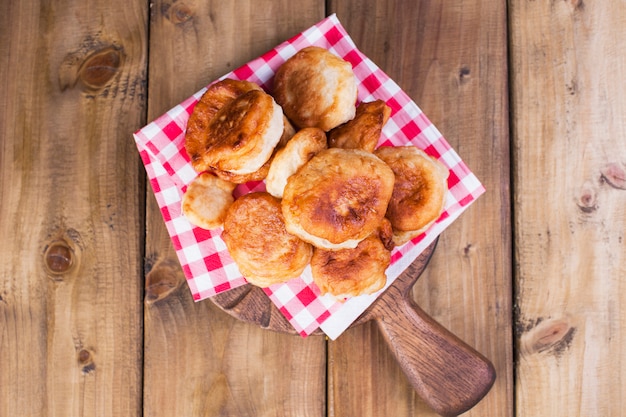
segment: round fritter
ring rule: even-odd
[[[232,258],[245,278],[252,284],[262,287],[286,281],[300,275],[309,262],[312,255],[312,246],[287,232],[282,214],[280,200],[265,192],[256,192],[241,196],[232,204],[227,213],[224,223],[222,237]]]
[[[386,124],[390,116],[391,109],[383,100],[377,100],[372,102],[362,103],[356,108],[356,115],[353,119],[330,131],[328,135],[328,143],[330,147],[361,149],[369,152],[373,152],[377,145],[380,138],[383,126]]]
[[[336,250],[314,249],[311,261],[311,269],[313,280],[320,289],[322,295],[329,293],[338,298],[345,298],[373,293],[384,287],[387,278],[385,272],[390,263],[390,252],[376,235],[372,235],[360,242],[356,248]]]
[[[214,174],[227,181],[237,184],[241,184],[253,181],[263,181],[268,175],[271,164],[278,151],[284,147],[295,134],[295,129],[284,115],[283,117],[284,127],[283,133],[278,144],[275,148],[273,153],[269,160],[260,168],[256,171],[248,174],[235,174],[231,172],[214,169],[210,169]]]
[[[197,172],[204,172],[207,168],[206,164],[203,160],[202,157],[206,151],[208,144],[208,140],[207,131],[209,123],[223,106],[237,97],[251,90],[261,90],[261,88],[255,83],[230,79],[224,79],[209,86],[198,102],[194,107],[188,121],[185,134],[185,148],[190,158],[192,165]]]
[[[379,227],[384,216],[393,190],[394,178],[393,171],[382,161],[371,153],[353,149],[330,148],[320,152],[289,178],[283,194],[282,209],[285,219],[287,230],[318,247],[329,249],[354,248],[362,240],[368,236]]]
[[[216,172],[225,171],[238,175],[250,174],[260,169],[269,159],[280,140],[284,130],[282,109],[276,103],[271,96],[262,91],[252,90],[238,97],[224,105],[210,122],[207,129],[208,135],[207,148],[202,158],[208,170],[212,170]]]
[[[234,200],[233,193],[236,184],[228,182],[209,173],[205,172],[200,174],[188,185],[183,197],[181,206],[183,215],[193,224],[204,229],[213,229],[222,225],[228,209]]]
[[[395,174],[395,183],[392,197],[388,207],[386,216],[391,222],[394,232],[394,242],[399,245],[404,243],[423,232],[439,218],[444,208],[447,190],[448,169],[440,162],[414,146],[403,146],[399,147],[381,147],[375,150],[375,154],[389,165]]]
[[[273,94],[277,101],[282,107],[288,118],[300,128],[309,127],[317,127],[327,131],[353,118],[355,114],[355,107],[357,95],[357,81],[350,63],[335,55],[324,48],[312,46],[300,50],[279,67],[275,76]]]
[[[282,198],[284,189],[288,178],[292,175],[315,155],[327,147],[327,141],[325,132],[318,128],[305,128],[298,131],[285,146],[284,148],[278,151],[274,157],[269,169],[266,180],[266,190],[275,197]]]

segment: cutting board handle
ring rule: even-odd
[[[398,291],[397,297],[385,297],[385,302],[377,305],[377,323],[390,348],[414,389],[431,408],[442,416],[456,416],[468,410],[478,403],[490,389],[495,380],[495,371],[493,365],[483,356],[446,329],[429,316],[414,303],[408,294]],[[397,290],[391,287],[391,291]]]

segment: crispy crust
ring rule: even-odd
[[[377,145],[380,138],[383,126],[387,123],[391,113],[391,109],[383,100],[377,100],[372,102],[362,103],[356,108],[356,115],[353,119],[331,130],[328,135],[328,141],[329,147],[334,147],[348,149],[361,149],[369,152],[373,152]]]
[[[207,129],[208,133],[207,149],[202,158],[208,169],[213,170],[219,175],[219,171],[226,171],[238,175],[250,174],[258,170],[268,161],[280,139],[284,130],[282,109],[275,102],[271,96],[261,91],[252,90],[234,99],[222,107],[211,121]]]
[[[327,131],[353,118],[355,114],[355,106],[357,95],[357,82],[350,63],[333,54],[324,48],[316,47],[308,47],[301,50],[279,67],[274,79],[274,89],[273,94],[289,119],[299,128],[310,127],[317,127]]]
[[[285,227],[281,207],[280,200],[264,192],[255,192],[240,197],[232,204],[227,213],[224,223],[223,239],[231,256],[236,263],[244,277],[252,284],[262,287],[277,283],[283,282],[300,275],[309,262],[312,254],[312,249],[311,245],[288,233]]]
[[[394,232],[394,242],[398,245],[405,243],[423,232],[438,219],[444,209],[449,171],[444,165],[421,150],[413,146],[404,146],[400,147],[380,147],[374,153],[389,165],[395,174],[395,182],[393,194],[388,207],[386,216],[391,222]]]
[[[390,221],[385,217],[381,222],[378,231],[378,236],[381,241],[385,247],[390,251],[396,246],[394,240],[394,234],[392,226]]]
[[[383,288],[386,282],[386,276],[385,272],[390,263],[390,252],[375,234],[360,242],[355,249],[328,250],[315,248],[311,261],[311,269],[313,280],[320,289],[322,295],[329,293],[338,298],[345,298],[373,293]]]
[[[227,181],[237,184],[242,184],[253,181],[261,181],[265,179],[269,171],[271,161],[271,157],[263,166],[256,171],[248,174],[235,174],[231,172],[210,168],[208,172],[211,172],[217,176]]]
[[[224,105],[243,94],[249,91],[262,89],[256,84],[251,82],[229,79],[225,79],[210,85],[195,106],[189,118],[186,129],[185,138],[185,149],[190,158],[192,165],[197,172],[202,172],[208,168],[202,158],[206,151],[208,144],[207,130],[210,122]]]
[[[383,219],[393,190],[394,178],[393,171],[383,162],[373,154],[360,150],[332,148],[320,152],[288,179],[283,195],[282,208],[285,219],[287,230],[318,247],[329,249],[354,248],[361,241],[377,229]]]
[[[227,171],[223,171],[215,169],[210,169],[214,174],[227,181],[237,184],[241,184],[253,181],[263,181],[268,175],[271,164],[278,151],[286,146],[286,145],[295,134],[295,129],[284,115],[283,117],[284,127],[283,133],[278,144],[269,160],[260,168],[256,171],[248,174],[237,174]]]

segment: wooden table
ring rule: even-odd
[[[510,0],[407,1],[353,0],[157,1],[111,0],[107,2],[4,0],[0,15],[1,95],[0,110],[0,416],[424,416],[435,415],[413,391],[374,325],[354,327],[333,342],[319,336],[303,338],[266,331],[233,319],[207,301],[193,303],[131,137],[133,132],[213,80],[335,12],[360,48],[410,94],[488,189],[441,237],[431,263],[414,288],[414,299],[434,318],[492,361],[498,375],[492,390],[467,416],[621,416],[626,408],[626,307],[626,98],[626,3],[618,2]]]

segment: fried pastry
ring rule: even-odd
[[[230,207],[226,215],[224,222],[222,237],[232,258],[245,278],[251,283],[260,287],[266,287],[273,284],[283,282],[300,275],[309,262],[312,255],[312,246],[287,232],[281,210],[280,200],[265,192],[256,192],[241,196]]]
[[[288,142],[295,134],[296,132],[295,128],[291,123],[287,117],[283,114],[283,120],[284,128],[283,133],[281,137],[277,146],[277,149],[283,148]]]
[[[380,147],[373,153],[390,166],[395,176],[395,183],[392,196],[388,206],[386,217],[390,220],[394,233],[394,244],[402,245],[426,230],[439,218],[444,208],[446,193],[448,189],[447,182],[449,171],[442,163],[428,155],[423,151],[414,146],[402,146],[398,147]]]
[[[284,127],[282,136],[271,157],[263,166],[256,171],[248,174],[237,174],[227,171],[223,171],[215,169],[210,169],[214,174],[227,181],[237,184],[241,184],[253,181],[260,181],[265,180],[269,172],[270,165],[279,150],[283,148],[295,134],[295,129],[284,115],[283,117]]]
[[[330,250],[315,248],[311,260],[311,269],[313,280],[320,289],[322,295],[329,293],[340,299],[373,293],[384,287],[387,278],[385,272],[390,263],[390,251],[386,248],[377,235],[373,234],[360,242],[354,249]]]
[[[318,128],[305,128],[298,131],[286,145],[276,153],[270,165],[266,180],[266,190],[275,197],[282,198],[287,179],[315,155],[327,147],[327,140],[325,132]]]
[[[357,81],[350,63],[335,55],[324,48],[312,46],[299,51],[280,66],[275,75],[273,93],[276,100],[282,107],[286,115],[298,128],[311,127],[317,127],[327,131],[353,118],[355,114],[355,107],[357,95]]]
[[[280,140],[284,130],[282,110],[270,95],[262,91],[252,90],[236,98],[225,105],[218,111],[207,127],[208,138],[206,151],[202,157],[207,169],[215,171],[218,176],[220,171],[225,171],[237,175],[251,174],[261,168],[269,159]]]
[[[390,251],[396,246],[393,239],[393,228],[389,219],[385,217],[381,222],[378,231],[378,236],[381,241],[385,247]]]
[[[355,118],[331,130],[328,135],[328,146],[333,147],[349,149],[361,149],[369,152],[373,152],[377,145],[380,138],[383,126],[387,123],[391,113],[391,109],[383,100],[377,100],[372,102],[360,103],[356,109]]]
[[[183,215],[193,224],[204,229],[213,229],[222,225],[228,209],[234,200],[233,193],[236,184],[228,182],[209,173],[205,172],[198,175],[188,186],[182,198],[182,202],[181,207]]]
[[[371,153],[354,149],[331,148],[322,150],[287,180],[282,199],[282,209],[288,231],[315,246],[327,249],[353,248],[378,228],[384,216],[393,191],[394,177],[393,171],[382,161]]]
[[[224,79],[209,86],[193,109],[188,121],[185,134],[185,149],[190,158],[192,165],[197,172],[202,172],[208,169],[202,157],[206,151],[208,144],[207,128],[211,121],[222,107],[234,99],[247,92],[253,90],[262,90],[257,84],[247,81],[242,81],[230,79]]]
[[[256,171],[248,174],[235,174],[228,171],[224,171],[216,169],[210,169],[206,172],[212,172],[217,176],[227,181],[237,184],[242,184],[253,181],[261,181],[265,179],[269,171],[271,161],[271,157],[263,166]]]

